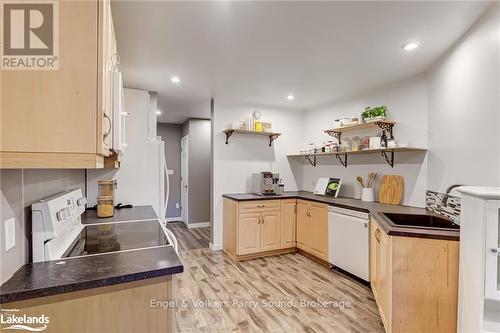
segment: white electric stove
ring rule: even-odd
[[[74,189],[42,200],[32,205],[32,261],[37,262],[76,257],[137,250],[156,247],[173,246],[176,252],[178,251],[177,239],[163,224],[159,219],[89,224],[82,224],[81,217],[87,202],[80,189]]]

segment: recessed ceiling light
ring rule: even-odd
[[[403,46],[403,48],[405,51],[410,51],[415,49],[419,47],[419,44],[415,42],[411,42],[406,44]]]
[[[161,115],[162,112],[159,110],[157,110],[156,113],[156,115]]]
[[[289,100],[294,100],[295,96],[294,98],[294,95],[290,94],[286,97],[288,101]]]
[[[171,78],[171,82],[174,83],[178,83],[180,82],[180,78],[176,76],[174,76]]]

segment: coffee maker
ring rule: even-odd
[[[259,173],[252,174],[252,193],[258,195],[278,195],[279,191],[279,174],[270,172],[263,172]]]

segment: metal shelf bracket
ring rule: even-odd
[[[271,134],[273,135],[269,135],[269,147],[273,146],[272,145],[272,142],[281,135],[279,134]]]
[[[312,159],[311,156],[307,155],[306,155],[305,158],[313,167],[315,167],[317,163],[316,155],[315,154]]]
[[[341,142],[341,132],[333,130],[325,130],[325,134],[326,133],[331,136],[339,140],[338,141],[339,145]]]
[[[381,154],[384,158],[385,160],[391,167],[392,169],[394,166],[394,151],[390,151],[390,157],[388,156],[386,151],[382,151]]]
[[[234,131],[227,131],[225,132],[226,138],[225,144],[228,144],[228,139],[233,135]]]
[[[340,164],[346,168],[347,168],[348,164],[347,154],[342,154],[344,155],[344,159],[341,158],[340,154],[336,154],[336,158],[339,162]]]
[[[375,122],[376,125],[380,128],[389,132],[390,136],[390,139],[394,139],[393,132],[393,130],[394,124],[390,123],[382,122]]]

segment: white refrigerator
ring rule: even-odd
[[[156,95],[146,91],[134,89],[124,89],[125,107],[127,113],[125,133],[127,145],[126,154],[121,157],[121,165],[119,169],[87,170],[87,198],[90,206],[96,205],[97,185],[97,180],[115,179],[117,183],[117,188],[115,192],[115,203],[131,204],[135,206],[146,205],[151,205],[163,223],[165,220],[169,189],[168,188],[168,173],[165,155],[165,145],[161,138],[156,136]]]

